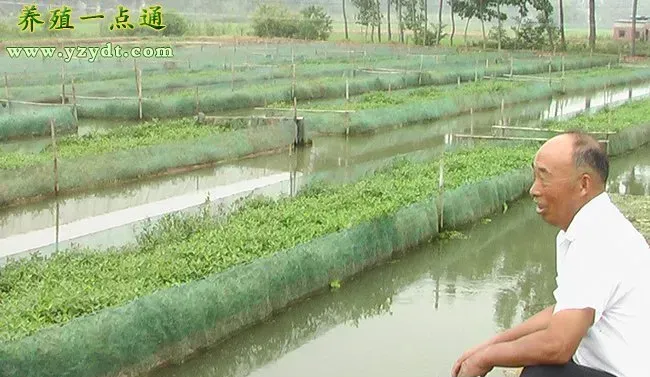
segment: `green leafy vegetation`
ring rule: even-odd
[[[186,118],[184,119],[161,122],[155,120],[139,126],[124,126],[113,129],[107,133],[92,133],[81,136],[69,136],[61,138],[57,143],[57,153],[59,157],[65,159],[91,155],[95,155],[122,150],[142,148],[148,146],[200,138],[211,135],[232,130],[232,126],[196,124],[194,120]],[[53,153],[51,145],[37,154],[19,152],[12,152],[4,153],[0,151],[0,169],[14,169],[33,165],[52,160]]]
[[[224,217],[216,216],[207,209],[196,215],[169,215],[154,225],[139,238],[137,245],[103,251],[79,250],[56,254],[48,259],[37,257],[13,262],[0,269],[0,339],[5,340],[21,338],[49,325],[60,324],[103,308],[121,305],[135,298],[168,287],[198,279],[210,274],[284,250],[318,237],[350,227],[435,195],[438,185],[439,161],[419,163],[399,159],[391,166],[351,185],[311,186],[294,198],[248,200],[236,211]],[[449,152],[444,156],[445,182],[447,190],[528,166],[537,146],[521,146],[516,147],[492,146]]]

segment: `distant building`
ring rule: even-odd
[[[619,20],[614,23],[613,32],[613,38],[616,40],[632,40],[632,18],[630,17],[629,19],[625,19]],[[636,39],[644,41],[650,41],[650,17],[644,16],[637,16],[636,21]]]

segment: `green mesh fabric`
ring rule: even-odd
[[[421,75],[417,73],[409,73],[405,75],[361,75],[349,80],[349,95],[356,95],[378,90],[401,89],[423,85],[440,85],[456,83],[459,76],[464,82],[474,79],[476,71],[480,78],[484,75],[502,75],[510,72],[510,65],[504,63],[486,68],[483,64],[476,70],[473,64],[440,71],[435,67],[430,67],[436,71],[424,71]],[[221,88],[201,89],[200,94],[200,110],[207,113],[264,106],[271,103],[292,100],[290,82],[286,81],[280,85],[260,84],[239,88],[234,92]],[[167,118],[194,115],[196,106],[193,86],[190,91],[163,97],[150,99],[143,101],[143,118]],[[99,119],[139,119],[138,100],[117,100],[115,101],[87,101],[79,104],[79,117]],[[295,93],[299,103],[308,100],[331,98],[341,98],[345,97],[346,79],[338,76],[312,81],[297,80]],[[543,73],[548,71],[548,61],[520,61],[515,63],[513,73],[518,74]],[[588,68],[607,65],[610,60],[600,57],[567,60],[564,65],[566,70]],[[560,61],[557,57],[553,62],[554,70],[560,69]],[[413,63],[408,63],[407,68],[413,69]]]
[[[609,137],[609,154],[613,156],[622,154],[629,151],[636,149],[650,142],[650,123],[638,126],[627,128]]]
[[[58,376],[114,376],[146,371],[164,362],[178,362],[195,350],[221,340],[239,328],[255,323],[292,302],[326,286],[332,280],[344,279],[391,257],[393,253],[411,248],[436,236],[438,231],[437,197],[432,197],[358,226],[322,237],[269,257],[213,275],[205,279],[174,287],[137,299],[122,307],[103,310],[94,315],[78,318],[61,327],[52,327],[27,338],[0,345],[1,375]],[[470,212],[444,215],[449,224],[459,224],[477,219],[498,208],[503,201],[512,200],[522,191],[523,173],[519,172],[460,188],[446,194],[445,206],[449,214],[453,200],[459,207],[467,207],[467,195],[473,196]]]
[[[478,184],[466,185],[452,191],[444,193],[442,199],[443,217],[441,222],[444,229],[454,229],[483,217],[495,211],[504,209],[504,203],[510,202],[520,197],[527,192],[531,185],[533,176],[529,168],[527,168],[484,181]]]
[[[57,134],[62,135],[77,131],[77,126],[72,111],[68,108],[53,108],[39,109],[32,108],[28,109],[23,106],[16,108],[16,112],[10,113],[8,108],[0,106],[0,141],[17,138],[33,136],[41,136],[50,135],[50,119],[54,119]]]
[[[120,371],[141,372],[149,369],[162,360],[179,361],[197,348],[218,341],[238,329],[258,321],[293,301],[324,287],[333,279],[344,279],[390,257],[396,250],[405,250],[437,235],[437,211],[434,200],[426,200],[391,214],[340,232],[334,233],[269,257],[193,282],[137,299],[122,307],[104,310],[95,315],[80,318],[60,327],[54,327],[19,341],[0,345],[0,375],[53,376],[73,375],[81,377],[119,375]]]
[[[87,156],[69,160],[61,159],[58,164],[59,178],[59,189],[63,191],[90,187],[113,182],[138,178],[164,172],[172,169],[239,158],[256,153],[286,148],[293,142],[295,135],[295,123],[291,121],[284,121],[276,124],[228,132],[205,138],[175,143],[157,145],[131,150],[125,150],[99,155]],[[6,204],[21,198],[26,198],[42,195],[53,194],[54,185],[53,164],[49,163],[13,170],[0,170],[0,205]]]
[[[345,121],[344,114],[310,114],[309,119],[310,133],[337,134],[345,133],[348,126],[350,134],[357,134],[375,131],[379,129],[443,118],[469,112],[471,108],[477,111],[498,108],[503,100],[505,104],[512,104],[550,97],[559,91],[572,92],[580,92],[586,90],[591,90],[644,81],[650,80],[650,70],[592,77],[585,79],[576,78],[566,79],[562,84],[557,78],[551,86],[547,83],[537,83],[520,87],[502,95],[485,94],[457,97],[448,97],[425,102],[409,103],[376,109],[361,110],[349,115],[349,122]]]

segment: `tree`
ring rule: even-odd
[[[560,26],[559,24],[560,29],[561,45],[562,50],[566,50],[565,28],[564,25],[564,11],[563,0],[559,0],[559,20]]]
[[[508,16],[494,8],[498,6],[498,0],[456,0],[455,3],[456,13],[459,14],[462,19],[467,19],[467,24],[465,30],[465,40],[467,37],[467,29],[471,18],[476,18],[481,21],[483,38],[483,47],[486,48],[487,37],[485,30],[485,21],[489,22],[496,18],[502,21],[506,20]]]
[[[381,1],[377,0],[376,5],[377,5],[375,17],[376,17],[376,21],[378,34],[378,42],[381,43],[381,19],[383,15],[382,16],[381,9]]]
[[[453,40],[456,30],[455,21],[454,8],[454,4],[455,0],[448,0],[448,4],[450,5],[450,9],[452,26],[452,31],[450,37],[450,44],[453,48]]]
[[[595,50],[596,38],[596,33],[595,10],[595,0],[589,0],[589,24],[590,28],[589,35],[589,45],[592,52]]]
[[[438,22],[438,26],[437,39],[436,44],[440,46],[440,42],[442,33],[442,16],[443,0],[440,0],[439,3]]]
[[[371,34],[371,40],[374,41],[374,32],[375,26],[378,26],[380,22],[381,14],[377,6],[378,4],[377,0],[351,0],[352,4],[356,7],[358,11],[356,15],[356,23],[366,27],[366,31],[369,25],[372,29]]]
[[[636,55],[636,33],[637,33],[636,29],[637,10],[638,4],[638,0],[633,0],[632,25],[632,40],[631,51],[631,55],[634,56]]]
[[[388,0],[387,3],[388,3],[387,10],[387,25],[388,37],[388,41],[392,41],[391,24],[391,8],[393,0]]]
[[[300,11],[302,18],[300,22],[301,26],[298,33],[298,36],[303,39],[316,40],[327,40],[332,30],[332,19],[325,11],[323,7],[314,5],[312,5]]]
[[[346,0],[342,0],[343,12],[344,23],[345,31],[345,36],[346,40],[349,40],[348,27],[347,17],[346,12]]]

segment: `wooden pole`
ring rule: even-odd
[[[349,81],[347,77],[346,80],[346,89],[345,96],[346,100],[349,100]]]
[[[444,194],[444,164],[443,159],[440,160],[439,171],[439,201],[440,213],[439,230],[443,229],[444,225],[444,202],[443,198]]]
[[[235,71],[234,66],[234,61],[231,61],[231,91],[234,91]]]
[[[562,64],[562,77],[564,80],[565,76],[565,61],[564,54],[561,59],[562,61],[561,66]]]
[[[59,191],[58,174],[58,160],[57,153],[56,138],[55,123],[54,119],[50,118],[51,139],[52,143],[53,153],[53,161],[54,183],[54,190],[55,196],[58,196]]]
[[[139,84],[138,76],[138,69],[136,60],[134,57],[134,74],[135,80],[136,94],[137,96],[138,90],[138,82]]]
[[[297,119],[297,98],[295,97],[293,98],[294,112],[294,119]]]
[[[505,107],[505,102],[504,98],[502,98],[501,105],[501,121],[502,125],[505,125],[505,113],[504,115]]]
[[[60,229],[60,204],[58,200],[56,200],[56,204],[55,225],[56,229],[55,234],[55,252],[58,252],[59,250]]]
[[[5,86],[5,96],[7,100],[7,106],[10,114],[11,112],[12,114],[12,106],[10,101],[9,90],[8,76],[6,72],[5,72],[4,76]]]
[[[420,61],[419,78],[419,85],[423,84],[422,83],[422,79],[423,63],[423,56],[421,53],[420,58],[421,58]]]
[[[198,115],[200,111],[199,91],[198,85],[196,87],[195,95],[196,113]]]
[[[548,69],[549,67],[549,85],[552,85],[552,65],[549,59]]]
[[[61,88],[61,98],[62,104],[65,104],[65,63],[63,63],[62,68],[61,77],[62,81]]]
[[[457,84],[459,88],[461,85],[461,79],[459,75],[457,78]]]
[[[510,61],[510,76],[512,77],[514,73],[514,58],[515,57],[511,56]]]
[[[475,67],[475,80],[473,81],[477,82],[478,80],[478,60],[476,60]]]
[[[470,134],[473,135],[474,118],[473,113],[473,108],[470,108],[470,117],[471,115],[470,124]]]
[[[296,83],[296,65],[294,64],[292,64],[292,97],[295,97]]]
[[[78,114],[76,97],[76,93],[74,81],[74,77],[72,77],[71,80],[72,91],[73,103],[73,109],[75,120],[76,121],[78,121]]]
[[[139,119],[142,120],[143,118],[143,108],[142,103],[143,105],[142,90],[142,70],[138,68],[138,73],[137,77],[138,81],[138,97],[139,115]]]

